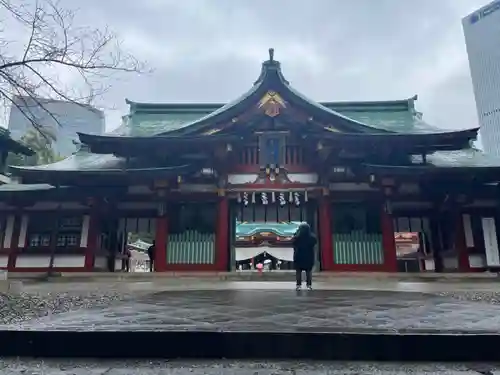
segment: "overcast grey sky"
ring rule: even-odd
[[[461,23],[462,18],[489,0],[192,0],[126,0],[61,0],[64,5],[76,4],[80,10],[78,21],[94,25],[108,25],[125,41],[125,47],[138,57],[148,61],[155,72],[140,76],[126,76],[114,83],[111,90],[100,103],[116,110],[107,110],[107,130],[119,126],[120,116],[126,113],[125,97],[135,101],[166,102],[226,102],[246,91],[258,75],[261,61],[267,58],[269,46],[275,48],[275,58],[281,61],[284,74],[293,86],[308,96],[319,101],[354,100],[382,100],[403,99],[418,94],[417,109],[423,112],[427,122],[448,129],[478,126]]]

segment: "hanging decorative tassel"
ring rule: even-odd
[[[248,194],[249,193],[245,192],[243,194],[243,202],[245,206],[248,206],[249,202],[248,198]]]
[[[296,206],[299,206],[300,204],[300,193],[298,192],[294,192],[294,201]]]
[[[286,204],[285,195],[283,192],[280,192],[279,195],[279,202],[280,206],[284,206]]]
[[[241,193],[238,193],[237,198],[237,202],[240,203],[242,202],[242,198]]]
[[[275,203],[276,199],[275,192],[273,191],[271,195],[272,203]]]
[[[308,193],[307,189],[304,193],[304,201],[307,202],[308,202]]]
[[[262,192],[261,195],[261,200],[263,205],[267,205],[268,203],[268,199],[267,194],[266,192]]]
[[[252,194],[252,202],[251,200],[252,204],[254,204],[256,203],[256,195],[254,191]]]

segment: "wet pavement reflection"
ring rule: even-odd
[[[369,330],[375,332],[423,332],[500,333],[500,306],[459,300],[453,298],[423,293],[444,290],[431,283],[394,283],[390,285],[392,290],[380,290],[380,285],[373,284],[378,290],[370,290],[369,285],[350,284],[351,288],[339,286],[331,287],[316,285],[318,290],[295,292],[289,283],[242,283],[207,284],[201,291],[201,285],[173,286],[168,290],[158,291],[103,308],[94,308],[64,313],[19,324],[3,326],[8,329],[55,330],[157,330],[262,331],[352,332]],[[490,288],[499,290],[493,283]]]

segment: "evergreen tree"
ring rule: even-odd
[[[14,154],[10,153],[7,161],[7,165],[20,166],[28,166],[48,164],[64,159],[53,150],[53,144],[56,140],[54,133],[45,129],[42,131],[31,129],[22,137],[20,141],[32,149],[36,154],[32,156],[27,156]]]

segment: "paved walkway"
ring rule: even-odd
[[[34,374],[57,375],[126,375],[133,374],[156,375],[327,375],[365,374],[378,375],[405,375],[409,374],[422,375],[476,375],[489,371],[493,374],[499,374],[500,367],[483,364],[474,365],[460,364],[423,363],[418,364],[400,363],[383,363],[315,362],[303,361],[299,362],[287,361],[130,361],[101,361],[97,360],[85,361],[57,360],[24,360],[0,360],[0,369],[3,375]]]
[[[167,278],[146,281],[126,280],[119,281],[113,280],[64,281],[38,282],[25,283],[22,289],[26,292],[44,293],[49,292],[53,293],[62,292],[82,292],[95,289],[109,289],[125,291],[134,291],[148,293],[171,290],[279,290],[288,291],[294,288],[294,283],[289,281],[285,282],[275,281],[229,281],[211,280],[190,277],[186,278],[167,279]],[[469,291],[500,292],[500,281],[480,282],[462,282],[424,281],[414,282],[389,279],[345,277],[332,279],[327,281],[314,281],[314,287],[318,290],[353,290],[432,293],[441,292],[465,292]]]
[[[163,286],[158,284],[134,283],[128,286],[146,290],[150,289],[152,293],[141,295],[134,299],[105,308],[86,309],[56,315],[2,328],[38,330],[103,330],[107,331],[124,330],[190,330],[233,331],[250,330],[255,331],[356,332],[369,330],[375,332],[410,332],[500,333],[500,306],[474,302],[462,301],[452,298],[426,294],[437,291],[458,289],[471,290],[473,286],[453,284],[454,289],[446,284],[430,283],[403,283],[397,282],[378,284],[365,280],[363,284],[336,285],[332,283],[325,285],[318,283],[314,291],[295,292],[291,283],[217,283]],[[488,290],[500,290],[496,283],[482,285]]]

